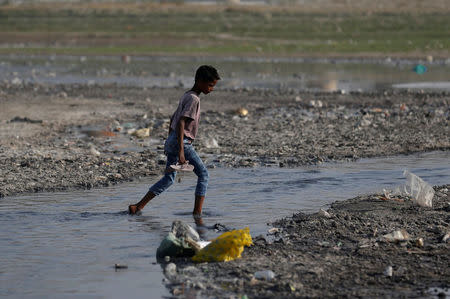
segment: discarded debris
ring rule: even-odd
[[[150,135],[150,129],[148,128],[141,128],[143,129],[139,129],[132,131],[131,135],[136,137],[141,138],[149,137]]]
[[[322,209],[320,209],[318,213],[319,216],[326,218],[331,218],[332,216],[326,211]]]
[[[410,239],[410,237],[406,230],[402,229],[401,230],[397,230],[391,233],[383,235],[383,236],[387,241],[392,242],[406,241]]]
[[[197,253],[192,259],[195,262],[213,262],[230,261],[235,259],[240,258],[245,246],[249,246],[253,244],[251,236],[248,227],[240,230],[235,230],[224,233],[215,239],[211,241],[211,243]]]
[[[240,117],[244,117],[248,116],[248,112],[249,113],[247,109],[242,107],[240,108],[236,111],[237,113]]]
[[[119,269],[128,269],[128,266],[124,264],[117,264],[117,262],[114,266],[116,270]]]
[[[203,244],[199,244],[200,238],[198,234],[195,229],[188,225],[182,222],[177,220],[172,223],[172,227],[171,231],[162,241],[160,245],[157,250],[157,257],[162,258],[171,257],[180,257],[182,256],[187,257],[192,256],[201,249]]]
[[[275,273],[273,271],[269,270],[266,270],[262,271],[258,271],[254,273],[254,276],[256,279],[269,281],[275,278]]]
[[[383,273],[383,274],[388,277],[392,277],[393,273],[393,267],[391,266],[387,266]]]
[[[416,175],[406,170],[405,170],[403,174],[407,180],[404,190],[407,195],[411,196],[413,200],[421,206],[426,207],[432,207],[432,200],[434,196],[434,190],[431,186]]]

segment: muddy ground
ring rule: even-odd
[[[450,185],[435,187],[434,208],[422,208],[404,196],[404,202],[381,200],[379,195],[362,196],[344,201],[334,203],[328,211],[330,218],[322,216],[318,213],[312,214],[297,213],[292,216],[273,223],[278,230],[271,242],[264,236],[254,237],[254,245],[245,249],[242,258],[231,262],[195,264],[178,259],[176,271],[166,271],[167,284],[175,296],[189,298],[252,298],[294,298],[315,297],[352,298],[356,297],[373,298],[446,298],[450,291],[450,242],[444,237],[450,233],[450,206],[449,189]],[[408,233],[408,240],[400,241],[389,241],[383,236],[401,228]],[[272,280],[256,279],[255,272],[270,270],[276,275]],[[392,267],[390,274],[387,267]]]
[[[421,208],[410,202],[382,201],[375,194],[334,204],[330,210],[331,218],[299,213],[273,224],[281,230],[272,237],[254,236],[255,245],[245,250],[242,259],[231,262],[194,265],[185,261],[179,261],[177,273],[165,281],[175,296],[225,297],[246,295],[250,298],[297,297],[393,297],[426,296],[429,287],[449,287],[449,244],[441,239],[450,228],[448,186],[437,187],[433,208]],[[386,91],[376,93],[299,93],[277,90],[219,90],[202,98],[202,113],[199,137],[195,144],[208,167],[290,167],[331,161],[449,149],[449,93]],[[183,89],[149,89],[112,86],[88,86],[76,85],[54,86],[2,84],[0,90],[0,197],[21,193],[104,186],[149,175],[149,185],[162,171],[165,163],[162,147],[171,114],[176,106]],[[412,240],[398,243],[385,241],[381,235],[404,228]],[[272,281],[255,280],[254,271],[271,269],[276,275]],[[127,133],[140,128],[150,128],[150,137],[138,137]],[[249,112],[245,117],[235,111],[244,106]],[[382,274],[388,266],[392,266],[392,277]],[[423,247],[415,245],[418,238],[423,238]]]
[[[377,93],[299,93],[276,90],[218,90],[203,98],[199,137],[195,145],[208,167],[248,167],[263,166],[290,167],[339,160],[352,160],[364,157],[381,156],[450,149],[449,126],[449,93],[435,93],[388,91]],[[25,192],[47,191],[110,185],[121,181],[161,174],[164,166],[163,143],[166,136],[169,119],[184,89],[150,89],[112,86],[98,86],[68,85],[51,87],[38,85],[4,85],[0,85],[0,197]],[[126,133],[138,128],[150,128],[150,137],[141,138]],[[235,111],[244,106],[249,111],[247,116],[240,115]]]

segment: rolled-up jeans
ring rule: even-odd
[[[156,183],[151,187],[149,189],[153,194],[158,195],[162,193],[174,183],[177,172],[175,171],[167,171],[170,165],[176,164],[179,159],[179,148],[175,131],[172,131],[166,141],[164,147],[165,154],[167,155],[166,170],[164,176]],[[190,139],[184,138],[183,142],[184,144],[184,152],[185,158],[190,164],[194,166],[194,173],[198,176],[195,195],[201,196],[205,196],[207,188],[209,177],[208,171],[192,145]]]

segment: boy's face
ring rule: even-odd
[[[215,81],[200,81],[198,82],[198,86],[202,93],[207,94],[213,91],[216,84],[217,84],[217,80],[213,80]]]

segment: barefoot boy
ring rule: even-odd
[[[194,172],[198,178],[195,194],[195,203],[193,212],[194,216],[202,214],[202,207],[206,192],[208,183],[208,172],[202,161],[196,152],[192,144],[197,134],[200,114],[200,99],[199,97],[201,93],[207,94],[213,91],[215,85],[220,78],[215,67],[204,65],[198,68],[195,75],[195,83],[191,90],[185,93],[181,98],[177,109],[171,118],[169,131],[169,135],[165,143],[164,149],[167,156],[166,169],[164,176],[158,182],[153,185],[142,199],[137,203],[129,206],[129,214],[135,214],[144,208],[147,203],[156,196],[160,194],[173,184],[177,172],[170,169],[170,165],[181,164],[181,168],[188,166],[187,161],[194,167]]]

